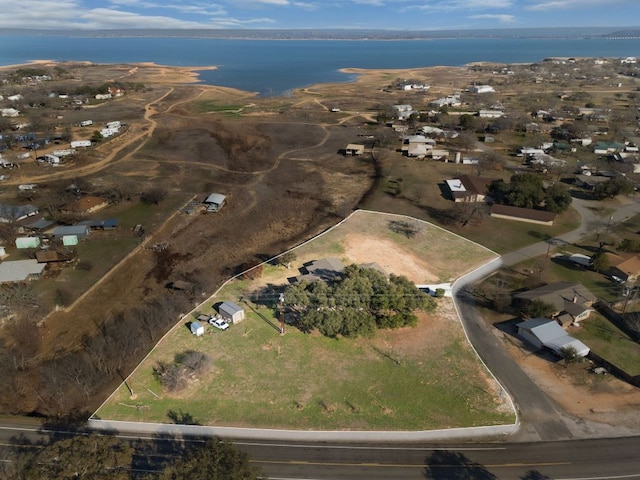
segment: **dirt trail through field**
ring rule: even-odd
[[[146,104],[144,118],[148,125],[144,126],[133,126],[130,130],[99,147],[95,151],[100,151],[107,148],[111,151],[106,156],[88,166],[81,167],[61,172],[51,173],[30,178],[30,182],[34,183],[64,179],[69,179],[92,174],[97,172],[117,161],[121,161],[130,158],[141,149],[152,136],[158,123],[152,118],[159,113],[156,107],[157,103],[168,97],[174,91],[174,87],[171,87],[159,97]],[[140,141],[139,145],[133,150],[120,158],[117,158],[119,154],[138,141]],[[186,100],[182,100],[171,105],[169,108],[191,101],[201,95],[202,91],[193,97]],[[122,142],[118,147],[112,148],[115,141]],[[16,181],[12,183],[21,183]]]

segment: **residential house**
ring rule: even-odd
[[[0,223],[14,223],[22,221],[28,218],[36,216],[39,212],[37,207],[29,204],[25,205],[16,205],[0,204]]]
[[[0,283],[16,283],[23,282],[39,278],[42,274],[46,266],[45,264],[39,264],[34,258],[29,260],[25,260],[9,261],[0,263]]]
[[[484,93],[491,93],[495,92],[495,90],[492,86],[488,85],[473,85],[468,88],[469,93],[474,93],[480,94]]]
[[[485,202],[489,184],[495,179],[476,177],[468,175],[461,175],[459,178],[445,181],[449,189],[454,202]]]
[[[498,110],[479,110],[478,115],[479,117],[484,118],[500,118],[504,116],[504,111]]]
[[[589,354],[590,349],[582,342],[568,335],[564,329],[554,320],[545,318],[535,318],[517,324],[518,331],[518,335],[539,349],[545,347],[551,350],[556,354],[562,357],[564,349],[569,348],[575,349],[577,356],[584,357]]]
[[[119,224],[118,219],[114,218],[110,218],[108,219],[100,220],[94,219],[78,222],[78,225],[85,225],[89,226],[91,230],[113,230],[117,228]]]
[[[640,255],[636,254],[623,254],[619,255],[608,253],[606,255],[609,263],[609,267],[606,272],[608,275],[618,277],[623,283],[634,283],[640,276]]]
[[[437,127],[429,126],[423,126],[421,130],[424,134],[433,136],[438,137],[444,137],[446,132],[442,129]]]
[[[295,281],[305,281],[309,282],[322,281],[332,281],[339,278],[345,267],[342,261],[336,258],[324,258],[319,260],[313,261],[308,263],[303,266],[301,275],[295,277]]]
[[[551,226],[555,220],[556,214],[551,212],[506,205],[494,204],[491,208],[491,217],[512,220]]]
[[[578,323],[588,317],[592,311],[591,307],[596,299],[582,284],[575,282],[557,282],[539,287],[512,295],[516,305],[524,306],[533,301],[541,301],[554,307],[554,311],[551,317],[562,325],[574,323]]]
[[[605,142],[597,142],[594,146],[593,153],[597,154],[602,155],[614,154],[625,149],[625,144],[617,142]]]
[[[398,105],[394,105],[393,107],[396,112],[396,114],[398,119],[403,121],[408,119],[413,113],[416,113],[411,105],[407,104],[402,104]]]
[[[430,149],[431,149],[429,145],[422,143],[413,143],[408,145],[404,145],[402,148],[402,153],[409,157],[424,158],[428,153]]]
[[[462,101],[459,95],[451,95],[431,101],[431,102],[428,104],[437,108],[441,108],[445,106],[458,107],[462,105]]]
[[[363,154],[364,152],[365,146],[361,144],[348,144],[345,149],[345,155],[352,156],[358,156]]]
[[[56,227],[53,231],[53,235],[58,238],[61,238],[67,236],[74,236],[80,239],[85,239],[89,237],[90,231],[90,227],[86,225],[73,225],[71,226],[60,226]]]
[[[598,184],[606,182],[610,180],[610,178],[605,176],[581,174],[574,175],[574,184],[579,187],[589,190],[593,190]]]

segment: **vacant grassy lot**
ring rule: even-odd
[[[631,375],[640,375],[640,345],[619,329],[605,318],[597,314],[592,314],[592,316],[581,323],[581,327],[572,329],[570,334],[582,341],[592,349],[595,353],[621,368]]]
[[[271,298],[266,305],[250,302],[247,297],[260,285],[284,283],[297,270],[267,265],[259,281],[233,280],[199,311],[209,311],[216,302],[232,299],[245,307],[248,318],[223,333],[209,328],[203,337],[195,338],[185,326],[194,316],[183,319],[140,366],[129,380],[134,397],[123,384],[97,413],[100,418],[167,422],[169,412],[181,412],[204,424],[303,429],[375,429],[414,430],[508,423],[514,420],[513,414],[467,343],[450,300],[442,298],[435,314],[421,314],[418,327],[391,331],[381,331],[372,339],[328,339],[315,334],[304,334],[289,325],[285,336],[279,336],[277,315]],[[491,252],[433,226],[422,224],[422,231],[412,239],[389,230],[389,222],[403,217],[357,212],[349,220],[313,241],[298,248],[293,267],[298,267],[308,259],[336,256],[348,262],[363,252],[350,245],[354,238],[392,242],[406,263],[426,261],[437,278],[458,276],[470,267],[492,257]],[[205,352],[214,362],[204,375],[193,379],[183,391],[167,395],[151,373],[159,361],[171,362],[176,354],[188,350]],[[384,262],[384,258],[394,258],[394,268],[401,268],[401,259],[388,243],[386,251],[370,251],[370,261]]]

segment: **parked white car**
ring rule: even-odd
[[[209,323],[216,328],[217,328],[221,330],[225,330],[229,328],[229,325],[225,320],[220,317],[213,317],[209,319]]]

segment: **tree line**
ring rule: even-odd
[[[0,411],[12,414],[26,414],[53,417],[77,410],[86,410],[104,390],[114,385],[161,337],[174,323],[179,314],[189,309],[191,302],[189,296],[179,293],[171,293],[149,298],[146,303],[118,311],[101,320],[94,335],[84,335],[80,345],[70,350],[59,349],[50,356],[43,357],[40,353],[42,347],[36,319],[26,313],[9,322],[6,335],[0,339],[0,360],[5,388],[0,390]]]
[[[5,447],[0,450],[0,476],[6,480],[37,480],[42,479],[59,480],[77,478],[85,480],[124,480],[129,479],[152,480],[204,479],[217,480],[256,480],[262,477],[261,470],[251,464],[248,455],[230,443],[217,438],[184,440],[169,438],[159,438],[152,441],[128,442],[109,435],[79,433],[75,436],[56,438],[40,443],[34,443],[24,440],[11,447]]]

